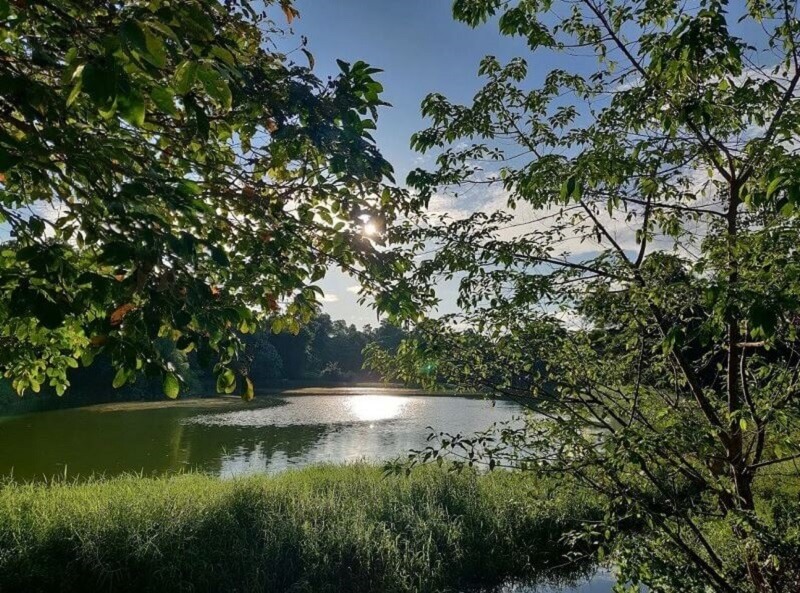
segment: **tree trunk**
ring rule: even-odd
[[[752,477],[747,471],[747,460],[744,455],[743,438],[743,431],[740,423],[742,410],[742,388],[739,382],[739,372],[742,354],[739,312],[731,300],[736,298],[736,289],[739,279],[739,267],[736,252],[736,246],[738,230],[738,208],[740,204],[740,182],[734,175],[729,186],[729,205],[727,215],[728,286],[728,296],[729,300],[727,313],[728,333],[727,337],[728,354],[726,380],[727,400],[729,419],[729,440],[727,456],[735,492],[731,510],[751,512],[755,509],[752,491]],[[745,563],[750,581],[757,593],[770,593],[772,589],[764,576],[758,557],[758,551],[745,550]],[[736,526],[733,533],[741,540],[747,540],[747,533],[740,527]]]

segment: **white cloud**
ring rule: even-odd
[[[576,311],[569,309],[559,311],[554,314],[555,317],[563,322],[566,328],[570,330],[590,329],[590,324],[581,316]]]
[[[335,294],[329,293],[324,295],[321,299],[322,302],[326,303],[330,303],[339,302],[339,297]]]
[[[486,186],[458,197],[446,194],[436,194],[431,199],[429,211],[432,215],[445,215],[454,220],[463,219],[476,212],[482,212],[488,214],[501,211],[511,214],[512,220],[494,234],[498,240],[511,240],[553,229],[560,217],[560,207],[536,207],[522,200],[517,201],[516,206],[513,210],[508,207],[509,193],[498,184]],[[593,234],[576,232],[559,238],[557,233],[552,237],[553,255],[568,255],[572,257],[593,254],[608,247],[607,243],[598,243]],[[606,211],[597,213],[598,218],[623,249],[636,249],[635,232],[636,218],[629,223],[609,216]]]
[[[346,291],[354,294],[358,294],[362,288],[361,285],[354,285],[346,287]]]

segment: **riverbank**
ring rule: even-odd
[[[579,519],[598,519],[602,512],[593,498],[577,490],[561,488],[528,475],[500,472],[480,476],[470,473],[456,474],[432,467],[413,472],[410,477],[384,476],[379,467],[353,465],[310,468],[276,475],[223,480],[199,474],[157,478],[129,476],[85,483],[7,484],[0,488],[0,581],[1,591],[175,591],[242,592],[430,592],[496,584],[507,579],[537,579],[563,563],[567,547],[561,535],[577,527]],[[587,567],[571,566],[574,575]]]
[[[262,389],[256,391],[256,396],[262,395],[269,396],[294,395],[341,395],[364,394],[381,394],[390,391],[395,395],[410,396],[439,396],[477,398],[486,398],[488,395],[470,391],[462,391],[451,389],[441,389],[433,391],[428,389],[409,387],[402,384],[375,382],[338,383],[330,382],[324,383],[316,382],[312,383],[295,381],[287,382],[282,386]]]
[[[101,396],[74,393],[70,391],[59,397],[54,392],[46,390],[38,394],[28,394],[23,397],[16,395],[4,381],[0,378],[0,418],[48,411],[81,408],[124,406],[141,409],[181,405],[190,406],[224,406],[232,402],[241,402],[240,396],[215,394],[212,389],[187,394],[176,400],[165,399],[159,388],[148,391],[121,391],[110,388]],[[411,396],[454,396],[472,398],[481,398],[485,395],[475,393],[443,390],[433,392],[429,390],[406,387],[402,385],[376,382],[335,382],[285,381],[281,384],[257,389],[255,401],[289,395],[338,395],[384,393],[389,390],[398,395]]]

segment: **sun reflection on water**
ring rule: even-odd
[[[384,395],[359,395],[348,397],[344,403],[349,412],[354,415],[357,420],[364,421],[372,421],[387,420],[399,417],[402,413],[408,402],[408,398]]]

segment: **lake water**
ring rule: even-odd
[[[126,472],[140,472],[146,475],[195,470],[226,477],[252,473],[270,473],[311,464],[389,460],[425,446],[431,427],[437,431],[468,434],[489,428],[493,423],[513,420],[521,411],[514,403],[501,401],[493,403],[482,399],[415,394],[400,390],[361,387],[327,390],[323,393],[282,394],[277,398],[259,398],[249,404],[231,397],[171,402],[109,404],[0,418],[0,474],[20,480],[35,480],[56,475],[77,478],[95,474],[114,475]],[[602,572],[576,587],[532,587],[508,585],[501,593],[610,593],[614,579]]]
[[[605,570],[600,570],[590,578],[583,582],[570,586],[560,585],[546,585],[532,586],[524,584],[511,584],[502,586],[491,591],[491,593],[611,593],[616,582],[611,571]]]
[[[482,399],[431,395],[409,395],[404,391],[381,388],[330,389],[323,395],[282,395],[278,398],[260,398],[248,404],[233,398],[171,402],[111,404],[30,414],[0,419],[0,473],[23,481],[58,475],[78,477],[94,474],[114,475],[125,472],[141,472],[147,475],[190,470],[202,471],[225,477],[251,473],[270,473],[317,463],[388,460],[425,445],[430,426],[437,430],[468,434],[488,428],[492,423],[510,420],[521,412],[513,402],[490,402]]]

